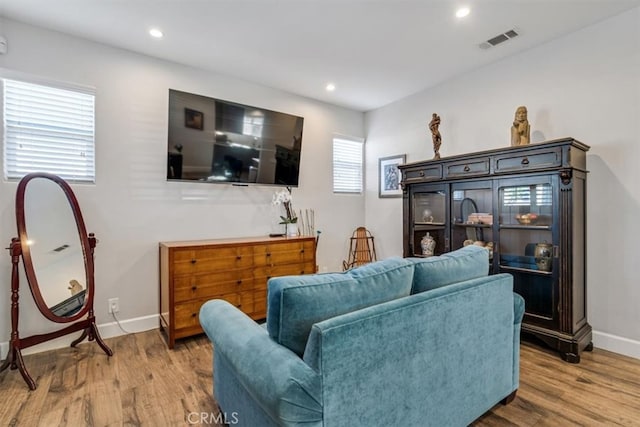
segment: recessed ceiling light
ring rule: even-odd
[[[156,28],[153,28],[149,30],[149,33],[152,37],[157,38],[159,39],[163,37],[163,32],[160,30]]]
[[[330,92],[333,92],[336,88],[335,84],[331,83],[328,83],[326,86],[326,90]]]
[[[462,7],[456,10],[456,17],[458,18],[462,18],[467,16],[470,12],[470,9],[467,7]]]

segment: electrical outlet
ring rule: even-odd
[[[110,298],[108,301],[108,313],[115,313],[119,312],[119,298]]]

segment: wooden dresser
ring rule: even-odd
[[[223,299],[233,304],[255,320],[266,318],[267,282],[270,277],[316,273],[315,237],[256,237],[252,238],[224,239],[189,241],[159,242],[160,260],[160,326],[167,336],[169,348],[174,348],[175,340],[204,332],[199,325],[199,309],[207,301],[213,299]]]

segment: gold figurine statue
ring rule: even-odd
[[[524,106],[519,106],[516,110],[513,124],[511,128],[511,146],[528,145],[530,142],[530,126],[527,117],[527,108]]]
[[[441,135],[439,130],[440,120],[440,116],[435,113],[432,114],[432,119],[429,123],[429,128],[432,134],[434,154],[434,159],[440,159],[440,155],[439,151],[441,144]]]

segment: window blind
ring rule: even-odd
[[[4,171],[6,179],[19,179],[30,172],[46,172],[58,175],[66,180],[85,182],[95,182],[95,114],[94,109],[95,95],[86,91],[79,91],[41,85],[15,80],[3,79],[4,154]]]
[[[503,194],[503,204],[506,206],[550,206],[552,203],[552,187],[548,184],[541,184],[543,185],[509,187],[504,189]]]
[[[334,193],[362,193],[363,181],[363,142],[339,138],[333,138],[333,189]]]

